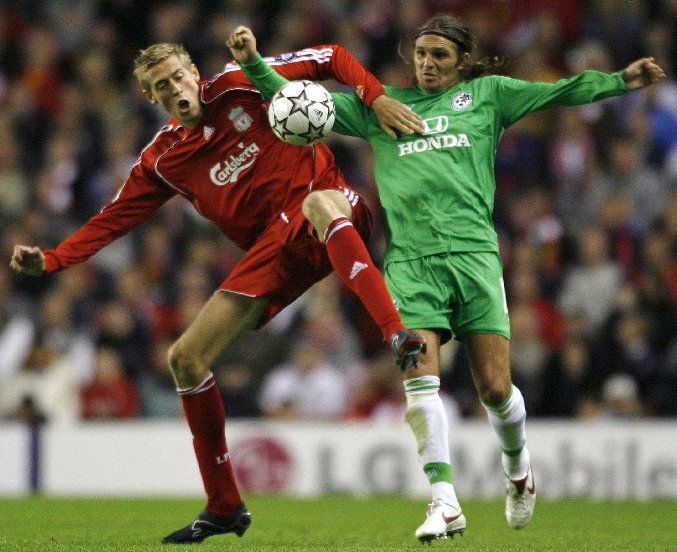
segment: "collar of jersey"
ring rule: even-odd
[[[416,83],[411,89],[420,95],[426,98],[432,98],[443,95],[459,87],[468,81],[462,79],[455,84],[451,87],[445,89],[435,93],[425,93]]]

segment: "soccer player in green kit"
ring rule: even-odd
[[[491,74],[501,65],[493,59],[471,62],[474,39],[468,28],[454,16],[441,14],[430,19],[417,32],[413,55],[416,84],[408,88],[385,87],[388,96],[408,106],[424,123],[419,135],[396,135],[383,129],[372,112],[353,94],[333,94],[337,112],[334,131],[367,139],[374,149],[376,182],[386,219],[387,252],[384,260],[386,283],[399,306],[404,325],[423,334],[428,348],[417,365],[405,370],[406,418],[417,440],[420,459],[433,491],[425,522],[415,532],[422,543],[465,531],[466,522],[452,484],[447,416],[439,396],[440,345],[453,337],[465,344],[476,388],[501,445],[507,490],[506,517],[511,528],[523,528],[533,516],[536,494],[525,434],[526,411],[522,394],[511,382],[509,359],[510,326],[497,239],[492,220],[495,190],[494,157],[503,130],[529,113],[551,107],[581,105],[648,86],[666,78],[662,69],[650,58],[641,58],[615,74],[590,71],[553,83],[529,82]],[[232,35],[229,46],[250,79],[268,100],[286,82],[256,54],[251,32],[241,27]]]

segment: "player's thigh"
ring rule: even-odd
[[[481,399],[484,403],[492,405],[500,404],[509,394],[511,387],[511,382],[509,362],[509,342],[503,335],[495,334],[467,334],[463,341],[467,351],[473,379]]]
[[[222,291],[218,291],[207,301],[195,319],[184,332],[177,341],[177,349],[194,357],[198,357],[203,365],[211,366],[232,342],[238,337],[251,329],[255,328],[268,307],[268,300],[264,297],[250,297]]]

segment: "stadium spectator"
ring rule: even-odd
[[[604,383],[602,393],[602,402],[603,416],[610,418],[631,418],[640,416],[642,413],[642,405],[640,399],[639,387],[635,379],[630,374],[612,374]]]
[[[587,184],[588,195],[585,199],[585,207],[589,214],[590,220],[595,220],[598,216],[605,198],[612,193],[622,193],[630,202],[630,222],[632,230],[636,233],[643,235],[658,218],[667,198],[668,189],[656,170],[647,165],[645,160],[644,143],[631,136],[619,136],[611,140],[609,147],[609,170],[600,170],[593,174]]]
[[[619,265],[628,280],[636,279],[639,266],[638,259],[638,234],[633,228],[630,217],[631,213],[631,202],[628,197],[621,192],[614,192],[603,199],[598,218],[598,222],[608,237],[610,258]]]
[[[535,409],[539,414],[544,416],[573,418],[578,413],[581,402],[584,398],[592,396],[590,377],[593,367],[593,361],[590,349],[584,340],[572,340],[565,342],[559,351],[551,358],[544,371],[543,378],[543,391],[540,404]]]
[[[225,409],[229,416],[233,418],[253,418],[261,415],[261,410],[258,403],[258,393],[261,384],[257,379],[254,369],[243,362],[230,362],[218,365],[213,372],[220,389]]]
[[[139,395],[142,416],[152,418],[181,418],[183,414],[181,403],[176,394],[176,388],[170,372],[166,368],[167,355],[172,342],[169,338],[155,337],[152,344],[148,361],[138,378],[136,384]]]
[[[268,417],[291,420],[316,420],[335,421],[342,417],[346,409],[347,393],[346,376],[340,369],[328,361],[321,343],[306,338],[292,355],[289,361],[273,369],[264,379],[259,396],[259,408]]]
[[[512,305],[525,307],[527,316],[535,322],[539,339],[552,353],[560,349],[564,338],[564,331],[562,317],[555,303],[545,298],[539,288],[539,281],[537,271],[526,269],[512,271],[509,281],[508,296]]]
[[[52,345],[39,341],[30,348],[30,354],[19,371],[3,381],[0,396],[0,417],[28,421],[46,421],[50,423],[62,425],[73,425],[78,419],[77,383],[73,381],[68,364]]]
[[[93,379],[80,388],[80,400],[82,417],[87,420],[109,420],[133,418],[138,415],[140,408],[138,393],[134,384],[124,371],[120,354],[115,349],[103,346],[97,349],[95,358]]]
[[[72,380],[77,384],[89,380],[93,374],[94,344],[91,332],[78,328],[72,321],[75,310],[76,298],[68,294],[61,286],[57,285],[44,294],[38,320],[37,334],[43,342],[50,345],[64,360],[69,370]]]
[[[608,247],[608,236],[601,227],[591,227],[583,232],[579,242],[579,263],[569,270],[564,276],[562,287],[559,298],[559,307],[564,314],[579,314],[584,317],[587,335],[595,336],[612,310],[617,295],[624,281],[624,276],[619,265],[609,258]]]
[[[133,379],[137,379],[147,363],[150,333],[148,328],[141,317],[131,306],[120,299],[114,298],[100,303],[96,316],[97,320],[97,334],[96,341],[98,345],[113,348],[119,352],[123,368],[126,374]]]
[[[9,275],[5,267],[0,267],[0,287],[3,291],[0,295],[0,384],[18,372],[30,353],[31,347],[35,337],[35,322],[29,311],[29,305],[19,296],[13,292]]]
[[[29,206],[29,191],[24,183],[26,177],[19,163],[19,151],[12,128],[12,122],[7,113],[0,114],[0,221],[20,216]]]

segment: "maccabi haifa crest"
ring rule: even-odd
[[[461,92],[453,97],[451,104],[451,106],[454,110],[459,111],[465,110],[469,108],[472,104],[472,97],[470,93],[465,92]]]

